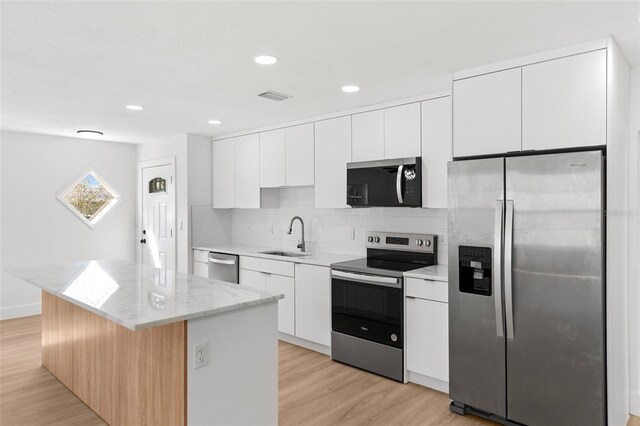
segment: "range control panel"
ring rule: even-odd
[[[430,253],[434,253],[436,244],[436,235],[428,234],[412,234],[396,233],[374,232],[367,232],[366,241],[366,247],[391,250],[416,251]]]

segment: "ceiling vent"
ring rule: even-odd
[[[288,95],[269,90],[268,91],[258,94],[258,96],[271,100],[276,101],[282,101],[287,99],[291,97]]]

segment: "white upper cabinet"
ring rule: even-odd
[[[451,142],[451,98],[447,96],[422,102],[422,192],[422,199],[423,207],[434,208],[447,208],[447,163],[451,158],[450,150]]]
[[[360,161],[379,160],[385,158],[384,151],[385,144],[384,125],[384,110],[378,110],[352,115],[352,161]]]
[[[314,185],[314,123],[300,125],[286,128],[286,186],[307,186]]]
[[[337,118],[315,122],[315,208],[346,208],[346,164],[351,161],[351,115]]]
[[[453,86],[453,157],[459,157],[503,153],[521,150],[521,68],[507,70],[454,81]]]
[[[421,133],[420,129],[421,121],[421,115],[420,102],[384,109],[384,158],[389,159],[411,157],[421,156]]]
[[[274,131],[263,132],[259,134],[260,142],[260,187],[278,187],[285,186],[285,129],[272,130]]]
[[[235,207],[240,208],[260,208],[260,145],[259,134],[252,134],[235,138]]]
[[[214,208],[231,208],[235,207],[235,177],[236,173],[235,150],[235,139],[226,139],[212,142],[212,204]]]
[[[522,150],[538,150],[600,145],[606,145],[606,121],[607,117],[606,88],[607,72],[606,51],[604,49],[522,67]]]

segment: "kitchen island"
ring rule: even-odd
[[[277,424],[277,370],[277,302],[283,295],[118,260],[95,260],[66,264],[29,267],[11,271],[14,275],[42,289],[42,365],[108,423],[114,425],[156,425]]]

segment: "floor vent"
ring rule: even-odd
[[[282,101],[287,99],[291,97],[288,95],[273,91],[269,90],[268,91],[258,94],[258,96],[268,99],[276,101]]]

